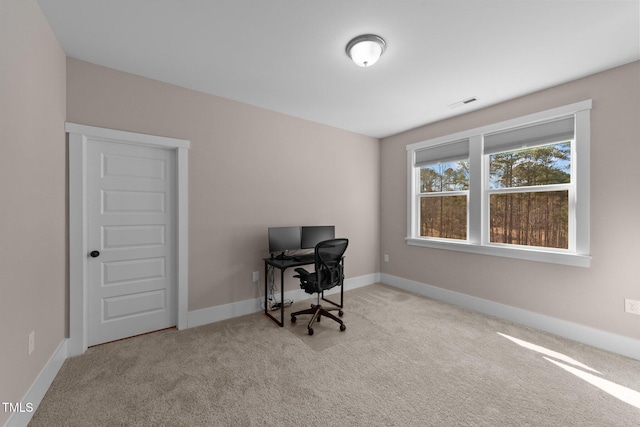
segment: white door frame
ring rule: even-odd
[[[188,151],[190,147],[190,141],[81,125],[67,122],[64,129],[69,135],[69,194],[69,327],[68,356],[82,355],[88,347],[87,320],[87,267],[88,259],[87,234],[87,185],[86,156],[88,139],[92,137],[113,142],[139,145],[176,150],[176,267],[177,287],[176,291],[177,329],[184,329],[188,327]]]

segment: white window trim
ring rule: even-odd
[[[418,246],[534,261],[582,267],[589,267],[591,258],[589,250],[590,240],[589,236],[590,154],[590,111],[592,107],[592,100],[585,100],[580,102],[449,135],[407,145],[407,245]],[[574,193],[575,197],[569,203],[575,203],[574,214],[569,220],[570,229],[574,234],[570,241],[569,249],[557,249],[488,243],[488,202],[483,177],[488,166],[483,158],[483,134],[550,120],[575,113],[575,142],[572,153],[572,185],[576,185]],[[417,237],[418,217],[418,206],[415,189],[419,178],[414,164],[415,154],[417,150],[459,140],[469,138],[470,163],[477,166],[471,168],[470,185],[468,203],[468,241]]]

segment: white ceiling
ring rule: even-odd
[[[37,0],[68,56],[374,137],[383,137],[513,98],[640,59],[640,0],[521,1],[517,0],[167,0]],[[360,68],[351,62],[343,50],[350,39],[364,33],[374,33],[386,39],[387,49],[379,62],[370,68]],[[476,96],[476,102],[452,109],[449,105]]]

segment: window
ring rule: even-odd
[[[417,151],[415,165],[419,170],[418,193],[420,209],[419,216],[419,235],[423,237],[461,239],[466,241],[467,235],[467,204],[469,184],[469,159],[468,140],[464,140],[437,147]]]
[[[589,266],[589,226],[588,222],[590,118],[591,100],[407,146],[408,160],[408,244],[580,266]]]

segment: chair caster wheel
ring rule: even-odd
[[[342,317],[344,314],[345,313],[341,310],[340,309],[338,313],[339,317]]]
[[[297,319],[295,316],[292,316],[291,319],[291,323],[295,323]]]
[[[341,324],[340,327],[340,331],[344,331],[346,330],[346,326],[343,324]]]
[[[314,334],[314,330],[310,327],[308,329],[308,335],[310,335],[310,336]]]

